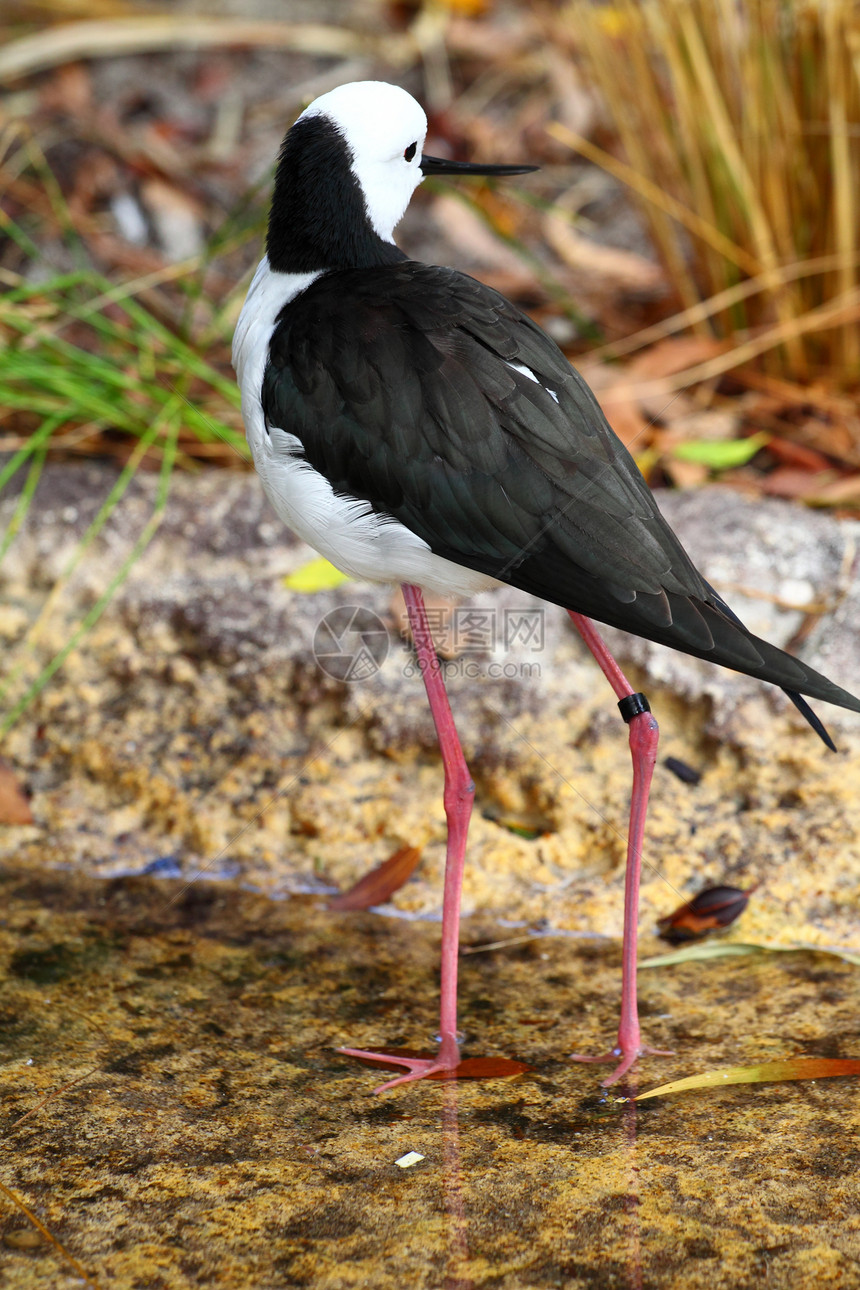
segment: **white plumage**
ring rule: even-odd
[[[343,572],[360,580],[417,584],[439,595],[467,596],[496,584],[496,580],[435,555],[427,543],[396,520],[378,516],[364,502],[336,495],[328,481],[301,458],[301,443],[288,429],[266,425],[260,396],[269,343],[281,309],[316,280],[320,273],[284,274],[274,271],[265,256],[257,268],[236,328],[233,345],[233,361],[242,395],[242,413],[254,464],[273,509],[289,528]]]

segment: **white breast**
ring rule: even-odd
[[[375,515],[364,502],[336,496],[329,482],[300,457],[301,444],[288,427],[267,426],[261,402],[261,388],[271,339],[279,313],[292,299],[310,286],[320,273],[284,274],[274,271],[264,256],[254,276],[235,331],[232,356],[242,396],[242,413],[254,462],[267,495],[277,514],[295,533],[344,572],[361,580],[413,583],[439,595],[466,596],[496,584],[496,580],[434,555],[426,542],[396,520]]]

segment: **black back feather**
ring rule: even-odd
[[[435,553],[578,613],[782,686],[797,705],[801,692],[860,712],[860,701],[790,655],[750,634],[695,568],[663,516],[631,456],[609,427],[592,393],[549,337],[499,293],[458,272],[402,259],[396,263],[327,272],[283,309],[272,337],[261,397],[267,421],[298,437],[306,460],[343,495],[363,499],[371,511],[395,518],[426,541]],[[824,729],[801,701],[798,705],[820,734]]]

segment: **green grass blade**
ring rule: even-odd
[[[61,667],[75,648],[96,623],[153,537],[161,522],[169,495],[169,488],[177,453],[180,420],[177,409],[173,423],[165,439],[165,448],[153,512],[131,551],[98,599],[81,621],[66,644],[42,669],[37,677],[7,715],[0,726],[0,737],[6,734]]]

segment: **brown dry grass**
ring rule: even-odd
[[[766,366],[798,381],[821,376],[841,389],[855,385],[860,374],[858,269],[860,265],[860,14],[851,0],[682,0],[621,0],[609,7],[571,0],[559,11],[544,15],[546,38],[562,48],[600,93],[611,129],[605,150],[558,127],[555,136],[611,169],[628,184],[643,208],[653,240],[683,308],[693,309],[712,296],[719,303],[694,325],[742,341],[769,331]]]

